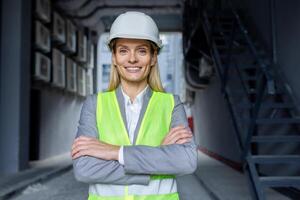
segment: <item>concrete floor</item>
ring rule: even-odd
[[[245,175],[236,171],[220,162],[215,160],[200,152],[199,151],[198,162],[198,167],[195,174],[177,177],[178,185],[178,190],[181,200],[251,200],[249,189]],[[50,179],[30,185],[20,192],[9,198],[9,200],[80,200],[87,199],[88,191],[88,186],[85,184],[77,182],[74,177],[72,169],[58,174]],[[275,200],[287,200],[290,199],[272,190],[268,190],[267,193],[268,199]]]
[[[73,171],[71,170],[47,181],[42,183],[37,183],[29,186],[25,189],[19,194],[9,199],[11,200],[80,200],[87,199],[88,186],[86,184],[80,183],[75,180],[73,175]]]
[[[203,185],[212,193],[215,199],[222,200],[252,200],[247,178],[246,179],[246,175],[245,175],[223,164],[223,163],[209,157],[205,154],[199,152],[198,157],[198,167],[195,173],[198,178]],[[265,192],[267,200],[289,200],[291,199],[271,189],[267,189]]]
[[[43,183],[37,183],[32,185],[28,187],[19,194],[9,199],[11,200],[80,200],[87,199],[88,185],[80,183],[75,180],[72,171],[69,171],[63,174]],[[199,182],[195,175],[186,175],[178,178],[178,189],[180,194],[181,200],[199,200],[200,198],[206,200],[212,200],[209,195]]]

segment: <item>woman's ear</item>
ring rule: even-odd
[[[152,54],[150,66],[155,66],[157,62],[157,51],[154,51],[153,56]]]
[[[112,53],[112,62],[114,66],[118,66],[116,64],[116,58],[114,53]]]

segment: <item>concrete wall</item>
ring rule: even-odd
[[[1,161],[0,168],[0,174],[7,174],[16,172],[27,167],[28,155],[29,115],[29,101],[30,79],[30,51],[28,50],[31,46],[30,42],[31,34],[31,1],[13,0],[3,0],[0,2],[1,6],[0,16],[1,15],[1,37],[0,56],[1,58],[0,69],[0,152]]]
[[[206,89],[196,92],[194,104],[192,108],[192,113],[194,117],[195,131],[197,143],[202,147],[225,158],[236,162],[240,162],[240,149],[238,148],[237,141],[233,127],[229,111],[228,111],[226,103],[220,91],[220,82],[218,78],[214,77],[211,82],[211,83]]]
[[[70,151],[72,142],[76,134],[78,122],[82,105],[83,98],[81,98],[62,93],[61,91],[50,90],[48,91],[46,90],[41,93],[40,100],[40,126],[39,130],[40,134],[39,155],[39,159],[45,159],[54,156],[62,154]]]
[[[33,129],[30,129],[30,124],[38,123],[38,135],[33,135],[39,137],[38,146],[38,159],[43,159],[58,155],[69,151],[77,130],[77,126],[83,98],[76,97],[51,88],[41,89],[39,99],[32,102],[39,102],[39,108],[37,108],[40,118],[36,121],[30,118],[35,105],[31,105],[31,82],[30,78],[31,66],[31,22],[32,18],[31,1],[13,0],[2,0],[0,3],[0,16],[1,21],[0,36],[0,128],[0,155],[1,159],[0,166],[0,175],[5,175],[17,172],[28,168],[32,146],[31,139]]]

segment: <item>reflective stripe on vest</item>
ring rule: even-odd
[[[177,189],[176,181],[172,175],[153,175],[148,186],[134,184],[129,186],[108,184],[91,184],[89,190],[89,200],[134,200],[157,200],[164,199],[177,200],[179,199]],[[141,124],[136,141],[136,145],[159,146],[169,130],[171,122],[172,113],[174,106],[174,100],[173,95],[159,92],[153,91],[143,118]],[[97,102],[97,126],[99,133],[99,139],[104,142],[116,145],[131,145],[126,128],[121,113],[116,96],[115,91],[98,93]]]
[[[162,195],[172,193],[176,193],[177,191],[177,185],[175,179],[157,179],[155,180],[151,180],[149,184],[150,185],[139,185],[135,184],[127,186],[122,185],[100,184],[96,184],[90,185],[89,190],[89,194],[98,195],[103,196],[101,197],[114,196],[120,196],[124,197],[124,193],[126,193],[127,191],[128,196],[140,196],[151,195],[155,194],[158,195]]]

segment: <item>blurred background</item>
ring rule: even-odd
[[[296,0],[285,1],[275,0],[87,0],[1,0],[0,5],[0,178],[0,199],[85,199],[87,194],[87,186],[76,182],[72,174],[70,152],[71,145],[76,133],[82,104],[87,96],[101,91],[105,91],[108,85],[111,61],[111,54],[106,44],[110,27],[115,18],[121,13],[132,10],[144,12],[152,17],[157,23],[164,46],[159,56],[159,68],[165,91],[179,95],[185,107],[190,127],[193,131],[198,146],[199,160],[198,168],[195,174],[179,178],[179,189],[182,199],[300,199],[300,148],[299,122],[300,84],[299,77],[300,26],[298,22],[300,1]]]

